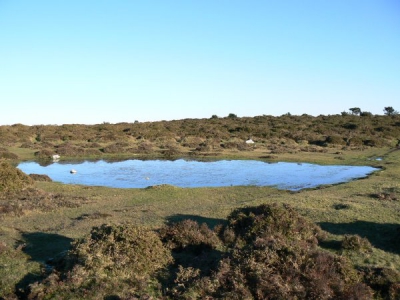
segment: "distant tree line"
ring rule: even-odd
[[[363,111],[358,107],[349,108],[349,110],[351,115],[360,116],[372,116],[372,114],[371,112]],[[389,116],[397,115],[400,113],[392,107],[390,106],[387,107],[384,107],[383,111],[384,113],[384,115]],[[341,113],[343,114],[341,115],[349,115],[349,113],[345,111]]]

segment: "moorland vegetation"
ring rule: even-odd
[[[400,120],[398,114],[384,115],[373,115],[367,112],[343,113],[339,115],[322,116],[314,117],[309,115],[293,116],[289,114],[278,117],[265,115],[261,116],[239,118],[234,114],[221,118],[213,116],[209,119],[188,119],[169,121],[128,123],[88,125],[73,124],[57,126],[47,125],[28,126],[20,124],[8,126],[0,126],[0,141],[3,146],[0,152],[0,156],[6,158],[19,158],[13,154],[8,153],[4,147],[16,147],[35,150],[35,156],[39,159],[45,159],[56,153],[64,157],[96,158],[100,157],[153,155],[169,157],[173,156],[190,155],[198,156],[207,155],[218,156],[225,150],[250,151],[254,149],[269,151],[272,155],[289,152],[324,152],[329,147],[344,147],[350,150],[359,150],[368,147],[394,147],[399,144],[400,128]],[[247,139],[252,139],[256,144],[245,144]]]
[[[18,124],[0,127],[0,299],[400,299],[400,117],[394,109],[387,107],[384,115],[375,115],[353,108],[339,115],[323,116],[263,116],[240,118],[233,114],[223,118],[213,116],[209,119],[190,119],[170,121],[87,125],[45,125],[29,126]],[[343,184],[293,192],[253,186],[185,189],[166,185],[139,189],[119,189],[60,184],[41,174],[25,174],[15,167],[19,161],[36,159],[44,164],[51,163],[54,153],[63,159],[97,159],[205,157],[318,162],[325,164],[366,164],[382,168],[368,178]],[[246,143],[250,139],[255,143]]]

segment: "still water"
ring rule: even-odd
[[[281,189],[294,191],[326,184],[335,184],[365,177],[378,169],[367,166],[346,166],[342,165],[326,166],[304,163],[288,163],[284,162],[270,163],[252,160],[236,160],[200,161],[178,159],[180,160],[130,160],[111,162],[102,160],[96,161],[87,161],[76,163],[70,163],[57,162],[46,166],[42,166],[36,162],[24,162],[18,165],[19,169],[28,174],[46,174],[54,181],[70,184],[78,184],[94,186],[103,186],[121,188],[142,188],[155,185],[167,184],[182,187],[213,187],[246,185],[263,186],[271,186]],[[74,174],[70,173],[71,170],[77,170]]]

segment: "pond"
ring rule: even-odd
[[[70,184],[77,184],[93,186],[103,186],[121,188],[143,188],[156,185],[167,184],[182,187],[211,187],[234,186],[270,186],[282,189],[296,191],[307,188],[313,188],[321,185],[342,183],[365,177],[379,169],[367,166],[356,166],[334,165],[327,166],[305,163],[291,163],[283,162],[271,163],[253,160],[234,160],[200,161],[180,159],[176,160],[129,160],[110,162],[104,160],[73,163],[56,162],[46,166],[42,166],[36,162],[24,162],[19,164],[18,168],[28,174],[46,174],[54,181]],[[76,173],[71,173],[71,170],[76,170]]]

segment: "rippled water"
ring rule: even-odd
[[[115,162],[99,161],[86,161],[78,163],[67,163],[57,162],[43,167],[36,162],[24,162],[18,165],[19,169],[28,174],[46,174],[54,181],[70,184],[78,184],[96,186],[104,186],[122,188],[142,188],[154,185],[167,184],[183,187],[213,187],[246,185],[263,186],[272,186],[282,189],[297,191],[306,188],[312,188],[320,185],[341,183],[365,177],[378,169],[367,166],[326,166],[304,163],[288,163],[284,162],[270,163],[252,160],[222,160],[209,162],[179,159],[180,160],[128,160]],[[72,169],[77,170],[75,174],[69,173]]]

